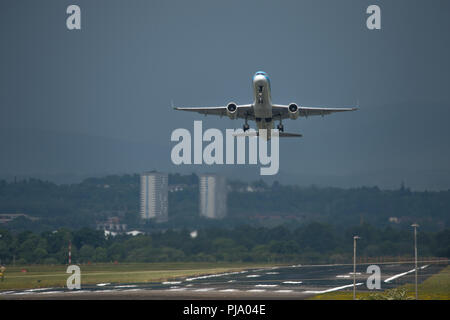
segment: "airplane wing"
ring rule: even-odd
[[[257,131],[248,131],[246,132],[241,132],[233,133],[232,136],[243,137],[254,137],[259,136],[259,132]],[[279,132],[278,135],[280,137],[301,137],[304,135],[297,133],[291,133],[283,132]]]
[[[210,115],[227,116],[227,106],[219,106],[217,107],[174,107],[175,110],[178,110],[195,112],[206,115]],[[254,120],[254,116],[253,109],[251,103],[246,105],[237,105],[237,118],[241,118],[243,119],[247,118],[249,120]]]
[[[331,108],[311,107],[307,107],[299,106],[299,116],[305,117],[312,116],[320,115],[322,116],[337,112],[354,111],[359,109],[355,107],[341,108]],[[282,119],[289,118],[289,105],[273,105],[272,110],[273,118],[276,119],[281,116]]]

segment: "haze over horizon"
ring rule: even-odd
[[[65,24],[68,1],[3,1],[0,5],[0,70],[0,178],[19,176],[45,177],[58,182],[75,181],[80,177],[118,173],[137,173],[148,170],[189,173],[203,171],[223,172],[232,178],[274,180],[289,184],[349,187],[377,185],[381,188],[398,188],[402,182],[414,190],[450,190],[450,80],[450,41],[446,31],[450,29],[450,3],[446,1],[376,1],[382,11],[382,30],[371,31],[366,28],[366,8],[374,1],[245,1],[214,2],[208,1],[171,1],[76,1],[82,12],[82,30],[68,31]],[[301,139],[280,139],[280,173],[274,176],[259,176],[259,166],[176,166],[171,163],[170,152],[175,143],[170,141],[170,133],[177,128],[193,129],[193,120],[203,120],[203,128],[240,128],[244,121],[178,112],[171,109],[171,99],[178,106],[208,106],[225,105],[229,102],[252,103],[251,76],[258,70],[265,70],[271,78],[273,102],[285,104],[292,102],[307,106],[343,107],[360,103],[360,111],[284,122],[286,131],[303,133]]]

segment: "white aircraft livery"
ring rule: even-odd
[[[258,130],[255,134],[258,135],[259,130],[266,129],[268,134],[268,138],[270,138],[270,129],[274,129],[274,121],[279,120],[277,127],[280,137],[301,137],[301,134],[293,133],[285,133],[282,119],[296,119],[299,117],[305,117],[319,115],[324,116],[335,112],[352,111],[357,110],[357,107],[339,108],[332,108],[310,107],[298,106],[295,102],[288,105],[273,104],[271,100],[271,84],[267,73],[258,70],[253,77],[253,90],[254,100],[252,104],[238,105],[232,101],[225,106],[213,107],[173,107],[177,110],[191,111],[200,113],[206,115],[212,115],[227,116],[231,119],[235,119],[240,118],[245,120],[243,127],[244,135],[251,135],[245,133],[250,127],[247,120],[255,120]]]

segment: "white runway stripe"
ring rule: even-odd
[[[385,283],[388,283],[393,280],[408,274],[411,273],[415,272],[415,268],[406,272],[395,275],[389,278],[384,280]],[[428,265],[424,265],[426,266],[423,266],[417,269],[424,269],[429,266]]]
[[[234,289],[224,289],[222,290],[218,290],[221,292],[235,292],[240,290]]]
[[[255,287],[276,287],[279,285],[273,284],[256,284]]]
[[[263,289],[249,289],[251,290],[247,290],[247,292],[264,292],[267,290]]]
[[[340,286],[342,287],[337,287],[321,291],[305,291],[304,293],[322,294],[325,293],[336,291],[346,288],[351,287],[354,285],[352,284],[348,284],[350,285]],[[364,283],[357,283],[356,286],[362,285]]]
[[[113,288],[134,288],[138,286],[136,285],[118,285]]]
[[[192,291],[201,292],[205,292],[215,290],[215,288],[199,288],[201,289],[196,289]]]
[[[133,288],[135,289],[127,289],[122,291],[128,292],[141,291],[145,289],[137,288]]]
[[[65,292],[63,291],[49,291],[45,292],[39,292],[39,294],[60,294]]]
[[[216,274],[201,276],[189,278],[186,279],[186,281],[190,281],[202,279],[206,279],[216,277],[226,276],[229,275],[233,275],[248,272],[246,271],[242,271],[238,272],[232,272]]]
[[[5,292],[0,292],[0,294],[11,294],[16,292],[14,291],[3,291]]]
[[[46,290],[50,290],[54,288],[37,288],[35,289],[29,289],[24,291],[29,292],[37,292]]]

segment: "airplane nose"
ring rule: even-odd
[[[264,85],[266,82],[267,81],[265,76],[261,75],[256,75],[253,80],[253,82],[257,85]]]

